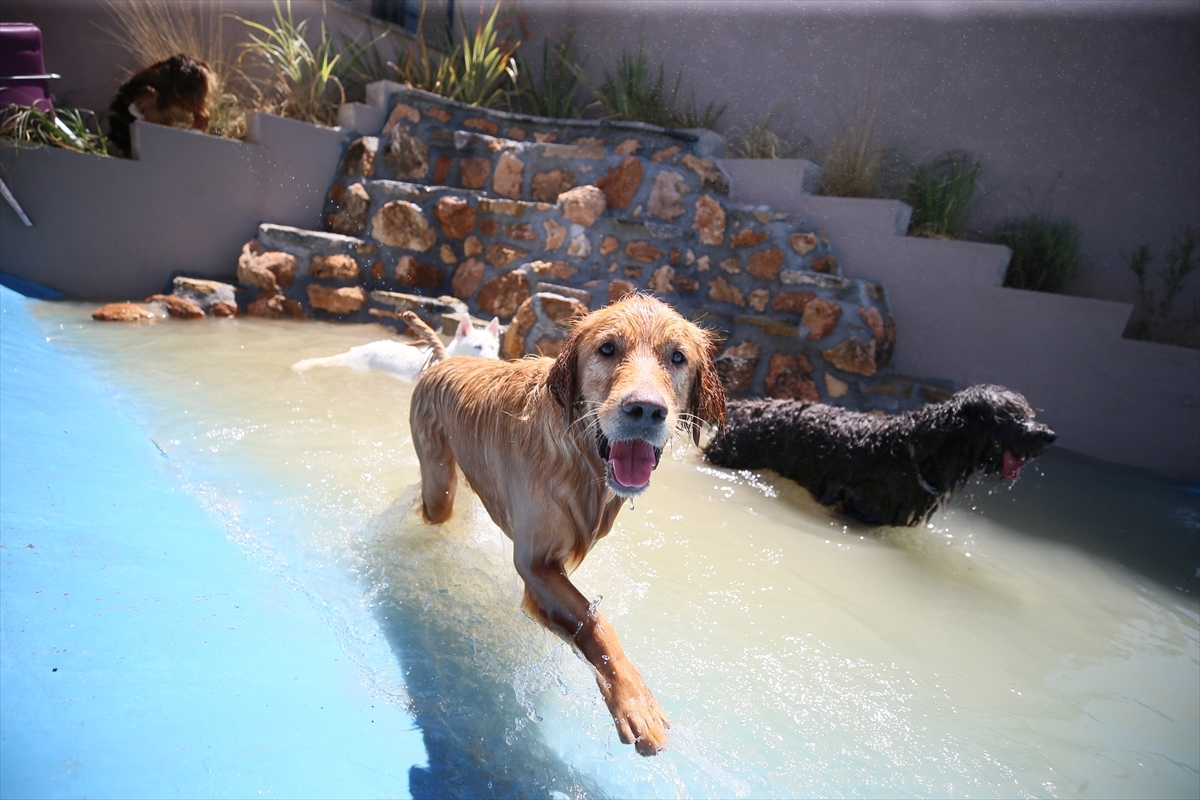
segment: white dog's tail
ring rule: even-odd
[[[325,367],[338,366],[341,362],[338,356],[304,359],[293,364],[290,368],[296,372],[304,372],[316,367]]]

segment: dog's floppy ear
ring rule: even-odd
[[[726,397],[713,361],[715,347],[711,339],[706,343],[704,355],[700,360],[697,377],[693,387],[688,410],[693,415],[692,424],[692,434],[694,442],[699,445],[701,423],[706,422],[718,427],[724,426],[726,411]]]
[[[571,335],[563,349],[552,364],[547,377],[547,387],[556,402],[566,410],[568,426],[574,422],[574,412],[577,400],[578,386],[577,378],[578,352],[577,336]]]

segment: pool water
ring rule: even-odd
[[[212,517],[247,564],[303,589],[371,697],[412,718],[423,735],[429,762],[410,771],[413,796],[700,797],[869,796],[1200,797],[1200,496],[1197,486],[1053,451],[1030,467],[1019,482],[975,481],[925,528],[872,530],[831,519],[798,487],[769,473],[738,473],[709,467],[685,442],[665,455],[648,493],[628,509],[572,578],[587,596],[597,598],[673,722],[671,748],[649,760],[620,743],[587,665],[521,613],[510,545],[468,491],[445,527],[425,526],[415,505],[418,470],[406,419],[411,387],[384,375],[331,368],[293,374],[289,364],[387,336],[385,328],[235,319],[133,326],[93,323],[85,304],[28,301],[51,346],[116,401],[165,456],[174,481]]]

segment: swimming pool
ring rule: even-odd
[[[412,514],[417,468],[406,423],[409,388],[385,375],[330,369],[295,375],[288,366],[301,358],[331,354],[384,335],[384,328],[236,319],[130,327],[92,323],[83,304],[16,300],[5,292],[5,473],[25,451],[9,451],[8,312],[16,304],[32,317],[49,356],[125,414],[126,427],[112,431],[126,446],[153,449],[171,489],[210,539],[216,529],[237,580],[275,582],[304,599],[311,642],[286,626],[272,631],[275,658],[286,652],[295,678],[363,694],[346,708],[383,708],[397,731],[407,722],[422,735],[425,752],[408,751],[407,786],[364,778],[403,759],[384,755],[394,744],[374,732],[349,771],[373,794],[536,796],[1200,796],[1200,498],[1194,486],[1053,451],[1016,483],[977,482],[926,528],[871,530],[831,521],[799,489],[773,476],[712,469],[683,444],[664,458],[651,487],[575,574],[577,586],[600,602],[673,722],[671,750],[644,760],[620,744],[586,665],[522,615],[509,545],[476,502],[461,502],[450,524],[432,529]],[[270,758],[255,759],[255,743],[285,724],[276,718],[227,746],[268,776],[302,752],[314,772],[324,765],[309,728],[281,739]],[[74,550],[59,575],[68,583],[99,568],[86,549]],[[91,481],[96,470],[80,468],[57,495],[28,500],[55,507]],[[325,676],[319,655],[330,642],[352,670]],[[10,550],[24,532],[10,525],[10,493],[6,485],[4,543]],[[202,566],[174,564],[179,581],[195,579]],[[158,535],[178,524],[173,518],[144,521]],[[5,587],[5,653],[14,635]],[[263,683],[250,681],[242,694],[253,698]],[[111,462],[120,469],[129,456],[119,449]],[[13,735],[6,704],[5,749]]]

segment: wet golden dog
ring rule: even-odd
[[[623,742],[634,744],[641,755],[654,755],[667,746],[667,716],[623,650],[610,624],[571,583],[568,576],[596,543],[608,533],[623,502],[644,492],[665,446],[677,431],[690,431],[695,439],[703,423],[722,423],[726,401],[712,362],[712,337],[652,296],[632,296],[580,319],[559,357],[503,362],[452,358],[430,367],[414,391],[410,419],[421,471],[423,508],[426,519],[437,524],[449,518],[456,495],[456,463],[496,524],[514,541],[514,565],[525,583],[524,611],[576,647],[597,671],[597,682]]]

